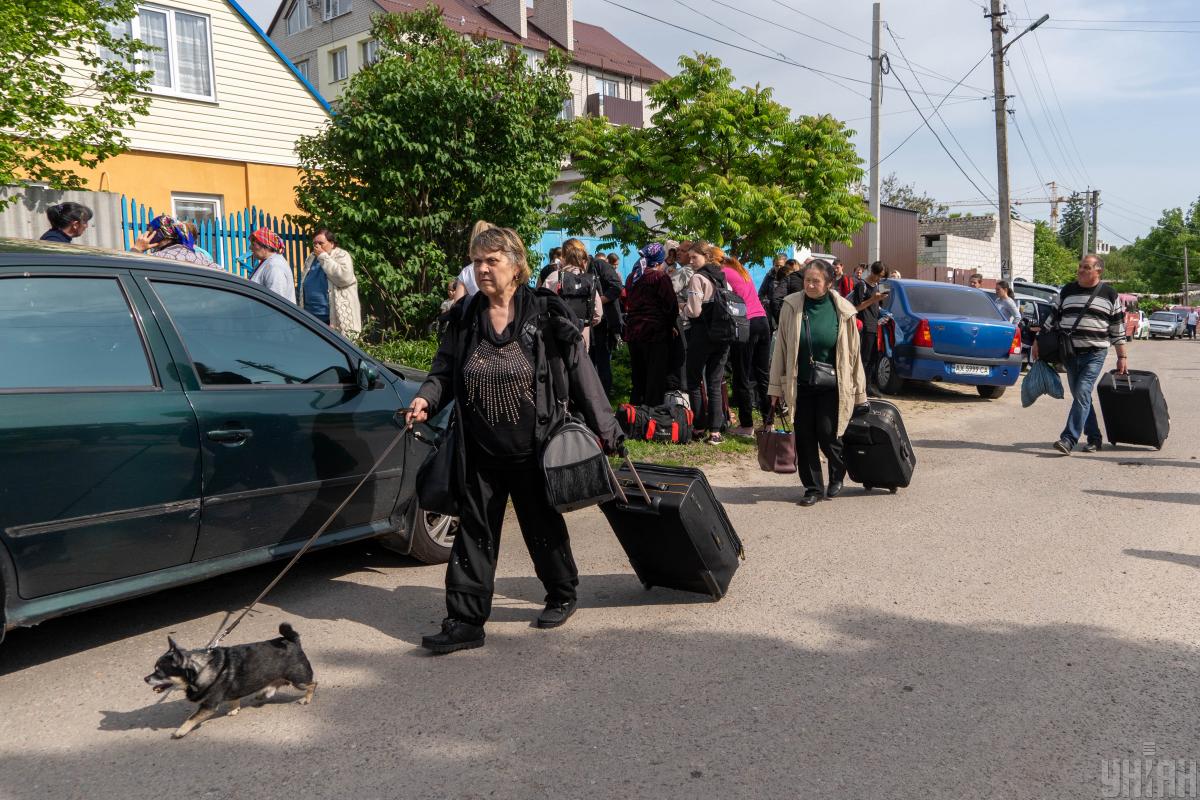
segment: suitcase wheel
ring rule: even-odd
[[[651,583],[643,581],[642,584],[643,588],[648,591],[652,589],[654,587]]]
[[[892,486],[894,487],[889,487],[889,493],[892,494],[896,494],[898,490],[898,487]]]
[[[874,488],[875,487],[869,484],[863,484],[864,491],[869,492],[873,490]]]

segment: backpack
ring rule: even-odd
[[[576,316],[582,329],[590,326],[594,310],[595,296],[597,292],[597,276],[591,272],[579,273],[560,269],[557,292],[564,302]]]
[[[677,405],[665,405],[653,407],[631,405],[627,403],[620,406],[616,414],[618,423],[629,439],[634,439],[667,443],[686,444],[691,441],[693,415],[691,410]]]
[[[723,275],[717,275],[714,271],[706,269],[703,273],[713,284],[714,291],[712,300],[705,304],[704,313],[707,318],[708,335],[711,342],[718,343],[747,343],[749,339],[749,326],[746,303],[740,296],[730,289]]]

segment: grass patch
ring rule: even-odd
[[[633,440],[626,440],[626,448],[633,461],[661,464],[665,466],[681,466],[694,467],[709,464],[729,463],[756,453],[756,444],[754,438],[744,437],[736,437],[726,434],[721,445],[712,445],[698,441],[683,445]]]

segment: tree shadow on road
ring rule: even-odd
[[[1146,500],[1155,502],[1174,503],[1188,505],[1200,505],[1200,493],[1190,492],[1134,492],[1098,489],[1083,489],[1083,493],[1128,500]]]
[[[570,626],[542,637],[499,624],[483,649],[436,659],[402,659],[403,652],[362,654],[354,677],[322,685],[312,706],[280,705],[210,721],[176,745],[166,735],[188,709],[175,702],[122,712],[95,698],[92,674],[81,674],[73,687],[84,707],[54,711],[85,722],[106,707],[99,732],[73,733],[72,746],[40,748],[28,731],[5,737],[0,788],[10,800],[95,797],[158,798],[166,785],[178,796],[255,796],[456,798],[625,797],[955,797],[1098,797],[1101,759],[1140,758],[1143,742],[1154,741],[1160,758],[1190,758],[1200,734],[1192,676],[1180,666],[1195,663],[1196,650],[1167,640],[1133,640],[1087,625],[955,624],[844,606],[817,617],[774,608],[772,624],[790,632],[784,636],[707,629],[696,609],[641,615],[633,608],[621,627]],[[318,680],[329,666],[313,648]]]
[[[1156,550],[1146,550],[1129,548],[1122,551],[1124,555],[1153,560],[1163,561],[1200,569],[1200,555],[1195,555]]]

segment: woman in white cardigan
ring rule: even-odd
[[[353,340],[362,331],[361,309],[352,259],[347,251],[337,246],[337,239],[327,228],[316,231],[313,240],[313,253],[306,262],[301,281],[301,296],[304,307],[329,324],[331,328]],[[325,292],[321,291],[321,282],[328,286]],[[327,300],[322,309],[321,299]]]

